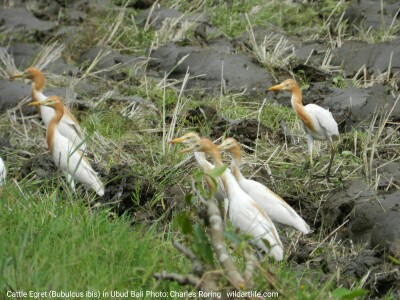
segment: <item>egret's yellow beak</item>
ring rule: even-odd
[[[25,73],[21,73],[19,74],[13,75],[8,78],[11,80],[13,80],[19,78],[23,78],[27,75]]]
[[[33,102],[31,102],[27,105],[30,106],[36,106],[41,105],[41,102],[37,101]]]
[[[281,84],[279,84],[274,86],[273,86],[267,89],[267,93],[269,91],[278,91],[282,89],[283,88]]]
[[[173,144],[181,143],[185,140],[182,138],[178,138],[168,141],[168,143]]]

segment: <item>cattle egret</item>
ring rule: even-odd
[[[64,105],[59,97],[55,96],[52,96],[42,101],[36,101],[29,104],[31,106],[36,106],[49,107],[55,111],[52,118],[48,124],[46,132],[46,138],[48,147],[52,155],[56,165],[64,172],[67,180],[74,191],[75,189],[74,180],[89,186],[100,196],[104,196],[104,186],[99,178],[84,155],[83,152],[75,148],[71,141],[60,133],[58,125],[59,124],[64,112]]]
[[[333,143],[333,139],[337,139],[339,137],[338,124],[334,119],[330,111],[315,104],[309,104],[303,107],[302,100],[302,94],[300,88],[294,79],[288,79],[279,84],[269,88],[267,91],[276,91],[280,90],[287,91],[292,93],[291,102],[293,108],[300,119],[307,134],[308,142],[308,149],[310,157],[310,164],[313,165],[312,154],[314,139],[324,141],[328,141],[331,147],[331,156],[326,176],[327,180],[329,180],[329,176],[335,153],[335,148]]]
[[[4,185],[6,181],[6,168],[4,162],[0,156],[0,186]]]
[[[278,223],[282,225],[291,226],[306,234],[310,232],[310,228],[304,220],[279,196],[262,184],[256,181],[244,178],[239,168],[240,162],[241,160],[240,145],[234,138],[227,138],[218,147],[218,149],[227,151],[232,155],[231,168],[232,172],[240,186],[244,191],[262,207],[274,223]]]
[[[83,132],[78,122],[68,109],[64,105],[64,114],[58,126],[58,129],[61,135],[65,136],[67,138],[77,147],[84,152],[86,149],[86,144],[83,139]],[[40,72],[37,68],[31,67],[26,69],[23,73],[11,76],[9,79],[24,78],[28,79],[32,81],[32,101],[36,102],[45,100],[48,97],[43,94],[43,90],[45,82],[45,78],[42,72]],[[53,109],[45,106],[41,107],[39,105],[38,110],[44,123],[47,129],[49,123],[53,118],[55,113]]]
[[[229,217],[234,227],[242,233],[249,234],[254,238],[250,241],[258,248],[261,249],[278,260],[283,260],[283,246],[274,225],[268,216],[260,206],[247,194],[241,189],[233,175],[229,172],[225,171],[221,176],[222,181],[229,200]],[[221,155],[217,147],[210,140],[199,137],[196,133],[190,132],[179,138],[174,139],[169,143],[182,143],[186,144],[190,147],[180,151],[180,153],[184,153],[192,151],[197,151],[204,152],[212,156],[216,166],[223,166]],[[268,243],[270,247],[267,247],[264,241]]]

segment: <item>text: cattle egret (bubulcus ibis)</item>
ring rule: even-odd
[[[6,181],[6,168],[4,162],[0,156],[0,186],[4,185]]]
[[[78,122],[68,109],[67,107],[64,107],[64,114],[58,126],[58,129],[61,135],[62,135],[69,139],[73,144],[81,150],[84,151],[86,150],[86,144],[84,140],[83,132]],[[42,72],[40,72],[36,67],[30,67],[22,73],[11,76],[10,79],[23,78],[28,79],[32,81],[32,101],[36,102],[45,100],[48,97],[43,94],[43,90],[45,82],[45,78]],[[49,107],[44,106],[42,107],[38,107],[38,110],[44,123],[47,129],[49,123],[53,118],[55,113],[53,109]]]
[[[231,168],[232,172],[240,186],[245,192],[261,206],[271,219],[275,223],[282,225],[291,226],[306,234],[310,232],[310,228],[306,222],[279,196],[262,184],[256,181],[250,179],[246,179],[242,174],[239,168],[241,159],[240,144],[233,138],[226,138],[218,147],[218,149],[227,151],[232,155]]]
[[[276,91],[280,90],[287,91],[292,93],[291,102],[293,108],[300,119],[307,134],[308,140],[308,148],[310,156],[311,167],[313,164],[312,157],[313,143],[314,139],[324,141],[328,141],[331,147],[331,156],[326,176],[329,181],[329,176],[335,153],[335,148],[333,143],[333,139],[337,139],[339,137],[338,124],[334,119],[330,111],[315,104],[309,104],[303,107],[302,100],[302,94],[300,88],[294,79],[288,79],[279,84],[269,88],[268,91]]]
[[[222,181],[229,200],[229,218],[234,227],[242,233],[249,234],[254,238],[251,241],[256,247],[264,251],[268,254],[272,256],[277,260],[283,260],[283,247],[278,234],[274,225],[268,216],[260,206],[247,194],[241,189],[233,175],[229,172],[225,171],[221,176]],[[191,132],[169,142],[171,143],[183,143],[188,145],[189,147],[179,152],[184,153],[192,151],[204,152],[212,157],[216,166],[223,166],[221,155],[216,145],[212,143],[209,139],[201,138],[195,133]],[[265,246],[264,240],[268,243],[270,247]]]
[[[64,112],[64,105],[60,98],[56,96],[52,96],[42,101],[32,102],[28,105],[33,106],[41,105],[42,107],[48,107],[56,111],[49,123],[46,132],[46,136],[47,144],[52,155],[56,165],[64,172],[67,180],[73,190],[75,189],[74,180],[89,186],[100,196],[104,196],[104,186],[86,158],[83,152],[75,148],[71,141],[64,136],[59,131],[58,124],[59,124]]]

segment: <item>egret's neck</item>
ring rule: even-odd
[[[292,90],[291,104],[294,110],[295,110],[297,114],[299,109],[300,110],[304,109],[302,102],[302,94],[300,89],[297,85],[297,87],[294,87]]]
[[[231,167],[232,172],[236,179],[236,180],[241,181],[239,180],[244,179],[244,177],[240,171],[241,155],[239,146],[236,147],[230,150],[230,152],[232,156]]]
[[[52,154],[53,150],[54,142],[54,137],[58,132],[57,126],[59,123],[62,117],[64,112],[62,106],[61,108],[57,108],[55,111],[55,115],[54,116],[49,123],[47,129],[46,134],[46,138],[48,146],[49,149]]]
[[[199,166],[203,168],[205,171],[209,171],[211,170],[213,166],[207,161],[205,157],[205,153],[203,152],[194,152],[194,156]]]
[[[301,120],[304,125],[311,130],[314,131],[314,125],[313,125],[309,115],[308,114],[305,109],[302,102],[302,94],[300,89],[297,85],[297,87],[294,87],[292,91],[291,104],[297,115]]]
[[[42,92],[42,90],[40,90],[36,89],[35,82],[33,82],[32,85],[32,89],[31,93],[32,97],[32,102],[36,102],[45,100],[47,98]],[[40,114],[41,112],[41,106],[39,105],[35,107]]]
[[[42,92],[43,89],[45,84],[45,79],[43,75],[41,74],[35,74],[35,75],[32,80],[32,90],[35,90],[39,92]]]

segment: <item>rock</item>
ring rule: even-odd
[[[161,28],[163,23],[167,18],[170,19],[176,19],[181,17],[182,13],[174,9],[157,7],[154,10],[148,9],[142,11],[137,15],[135,19],[137,24],[142,27],[144,27],[146,23],[151,24],[154,28],[155,29],[159,29]]]
[[[371,239],[370,243],[371,247],[388,251],[392,255],[397,258],[400,257],[400,200],[385,214],[385,217],[378,221],[376,223],[371,233]]]
[[[327,226],[331,228],[336,227],[344,223],[348,219],[356,204],[356,203],[360,203],[376,197],[376,192],[371,189],[364,181],[358,180],[352,180],[354,181],[345,182],[344,188],[334,192],[330,194],[329,198],[324,205],[322,210],[325,223],[326,221]]]
[[[400,217],[400,191],[394,191],[396,192],[386,195],[378,195],[374,196],[369,199],[362,199],[358,200],[353,212],[350,216],[349,231],[350,238],[355,242],[370,243],[371,246],[381,244],[382,247],[396,250],[399,242],[399,225],[398,221]],[[371,238],[374,231],[373,244]]]
[[[180,12],[174,9],[161,7],[157,7],[152,10],[151,8],[141,11],[135,18],[136,22],[139,26],[144,27],[146,23],[150,25],[157,30],[161,28],[166,20],[172,19],[176,21],[183,22],[187,21],[190,22],[203,22],[207,21],[204,14],[193,14],[185,16]]]
[[[378,30],[384,29],[385,30],[389,30],[391,23],[395,28],[399,23],[398,18],[396,19],[395,17],[398,12],[400,8],[400,3],[397,1],[383,1],[381,4],[381,1],[367,0],[361,0],[357,1],[352,1],[352,5],[347,9],[344,15],[344,19],[349,23],[351,28],[358,28],[363,27],[366,31],[370,28]],[[383,5],[383,10],[382,12],[381,5]]]
[[[295,48],[295,56],[297,63],[301,64],[305,64],[315,66],[321,66],[327,50],[326,40],[312,40],[310,41],[305,41],[302,45]]]
[[[2,114],[8,109],[12,108],[18,105],[21,100],[26,97],[30,97],[31,90],[30,86],[18,81],[0,80],[0,113]]]
[[[376,159],[373,161],[372,168],[373,168],[372,173],[380,177],[377,184],[378,189],[385,191],[391,187],[400,186],[400,163],[392,161],[382,160]]]
[[[354,77],[359,70],[365,65],[366,68],[369,75],[374,75],[375,77],[387,71],[390,65],[391,69],[391,73],[394,74],[398,71],[400,71],[400,39],[398,38],[390,42],[388,42],[373,44],[368,44],[365,42],[352,40],[343,42],[342,46],[333,50],[332,53],[333,57],[330,64],[336,66],[341,66],[346,77],[350,78]],[[362,77],[363,73],[360,74]]]
[[[36,18],[33,13],[24,8],[20,7],[14,7],[16,8],[0,9],[0,22],[6,29],[16,31],[49,31],[55,28],[56,24],[53,22],[46,21],[42,21]]]
[[[161,77],[166,73],[171,73],[169,77],[180,79],[184,77],[187,70],[190,74],[190,76],[195,78],[189,80],[187,88],[200,89],[204,91],[215,95],[219,95],[221,91],[221,83],[223,86],[223,92],[234,93],[242,93],[247,96],[251,96],[257,99],[261,99],[265,97],[265,87],[271,85],[272,79],[271,75],[264,69],[260,66],[255,64],[251,59],[243,55],[222,53],[212,48],[201,48],[188,46],[184,47],[179,47],[172,43],[170,43],[152,52],[151,56],[154,60],[149,66],[158,71]],[[223,80],[221,80],[222,67],[223,65]]]
[[[346,266],[344,266],[343,274],[359,279],[360,279],[370,270],[375,266],[383,262],[380,258],[376,257],[374,252],[370,250],[364,250],[355,257],[354,257],[347,262]]]
[[[93,69],[96,70],[105,70],[97,75],[102,76],[118,81],[122,80],[126,78],[127,74],[121,71],[122,68],[129,68],[130,70],[134,70],[138,68],[137,64],[146,60],[143,57],[135,56],[124,55],[116,51],[106,47],[97,46],[97,47],[92,48],[82,55],[80,59],[81,64],[85,63],[89,65],[97,59],[99,60]],[[110,69],[115,67],[115,69]]]
[[[116,165],[112,166],[108,175],[104,182],[108,182],[106,186],[105,195],[98,200],[104,204],[109,203],[119,215],[126,213],[132,214],[141,207],[143,206],[155,196],[155,189],[149,180],[144,177],[133,172],[130,167],[124,164],[125,165]]]
[[[34,58],[40,50],[40,46],[37,44],[29,44],[21,42],[16,42],[11,45],[9,51],[13,58],[16,66],[18,68],[22,71],[23,70],[30,66]]]
[[[243,119],[245,120],[233,121],[228,123],[224,122],[223,123],[219,122],[216,126],[212,128],[211,137],[218,138],[222,136],[226,133],[228,137],[233,137],[239,142],[250,147],[254,147],[256,142],[257,138],[264,138],[267,134],[271,134],[272,130],[267,127],[263,124],[254,119]],[[250,149],[244,148],[245,151],[249,151]]]
[[[20,174],[20,180],[28,176],[33,174],[38,179],[54,179],[58,177],[59,173],[53,159],[49,153],[42,154],[38,154],[31,158],[21,167]],[[45,145],[42,146],[45,147]]]

